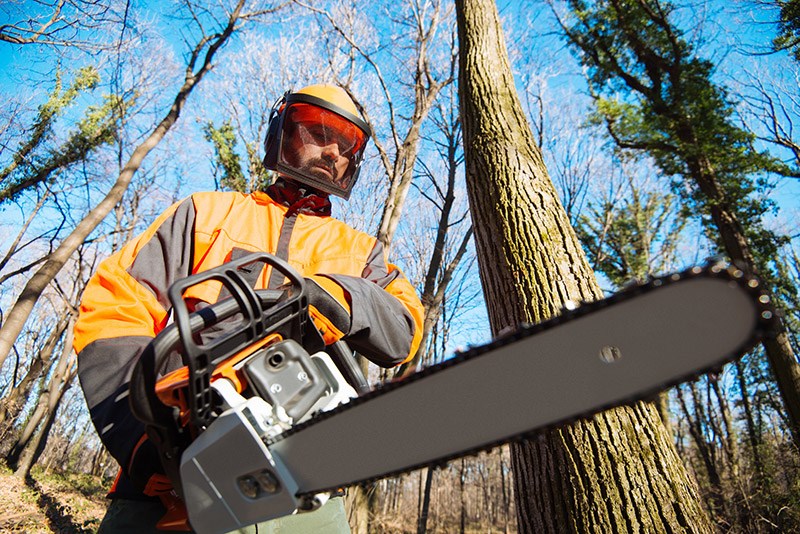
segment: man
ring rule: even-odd
[[[386,263],[380,243],[373,237],[357,231],[330,216],[330,193],[347,199],[357,179],[370,131],[350,98],[341,88],[318,84],[287,95],[273,108],[265,144],[265,167],[278,173],[277,181],[262,193],[198,193],[170,207],[142,234],[101,264],[84,292],[75,334],[80,380],[94,424],[104,444],[122,467],[109,496],[113,499],[99,532],[157,532],[156,523],[165,511],[157,495],[171,489],[159,463],[156,450],[130,411],[127,396],[131,370],[145,346],[167,325],[169,313],[167,290],[174,281],[256,251],[268,251],[286,260],[308,280],[310,314],[327,345],[342,339],[378,365],[389,367],[410,360],[420,342],[423,310],[412,286],[395,266]],[[316,511],[257,525],[258,532],[349,531],[340,497]],[[209,281],[188,289],[184,297],[197,308],[217,301],[222,291],[219,282]],[[283,276],[267,267],[253,281],[255,288],[279,288],[284,282]]]

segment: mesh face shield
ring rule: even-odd
[[[280,173],[322,191],[348,199],[357,177],[368,135],[367,131],[345,116],[308,101],[287,101],[281,115],[279,138],[279,146],[275,168]]]

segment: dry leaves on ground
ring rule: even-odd
[[[14,476],[9,470],[3,468],[0,472],[0,532],[35,534],[81,534],[95,532],[107,506],[104,497],[103,482],[96,478],[83,475],[63,475],[45,474],[35,471],[33,477],[27,481]]]

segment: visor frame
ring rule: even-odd
[[[335,195],[347,200],[350,196],[352,189],[356,182],[359,174],[364,152],[371,136],[371,131],[367,123],[356,115],[338,106],[318,97],[301,93],[291,93],[286,96],[280,108],[276,133],[277,135],[274,158],[274,170],[280,174],[310,186],[326,193]],[[358,151],[353,152],[346,172],[351,175],[348,185],[345,189],[337,186],[330,182],[303,172],[282,160],[283,144],[288,139],[284,137],[285,129],[286,112],[293,103],[301,103],[310,104],[340,116],[351,123],[364,133],[364,142]]]

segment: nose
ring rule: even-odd
[[[340,154],[338,143],[334,142],[326,144],[322,146],[322,155],[323,157],[332,161],[338,158]]]

